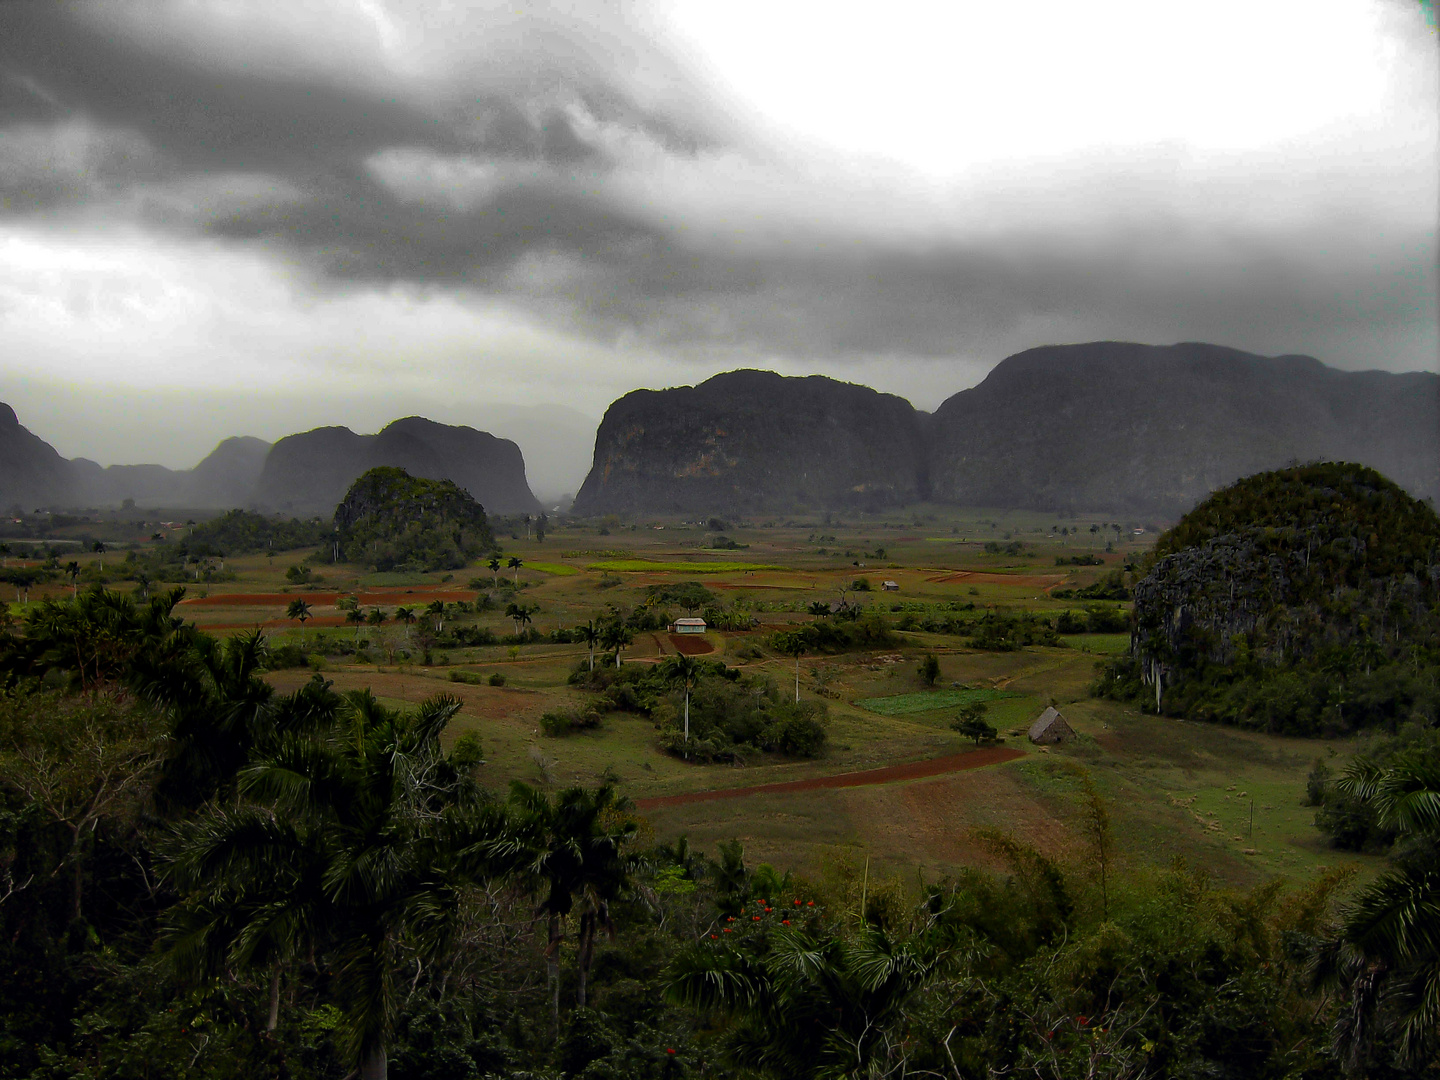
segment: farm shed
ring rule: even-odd
[[[890,580],[885,580],[882,584],[883,591],[899,591],[900,586],[896,581]]]
[[[1028,737],[1032,743],[1041,744],[1059,743],[1074,737],[1074,732],[1060,712],[1052,706],[1047,708],[1029,728]]]
[[[703,618],[691,617],[676,619],[673,625],[673,632],[679,634],[702,634],[706,632],[707,624]]]

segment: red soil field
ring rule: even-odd
[[[958,583],[1008,585],[1030,588],[1050,589],[1064,581],[1068,575],[1017,575],[961,571],[926,578],[929,583],[951,584]]]
[[[702,637],[698,635],[669,634],[669,640],[677,652],[687,656],[704,655],[714,651],[714,646]]]
[[[1009,761],[1024,756],[1022,751],[1000,747],[969,751],[911,763],[821,777],[746,787],[656,797],[636,800],[636,806],[640,810],[761,794],[795,792],[831,788],[844,788],[911,780],[977,768]]]

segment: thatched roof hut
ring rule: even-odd
[[[1029,728],[1028,737],[1031,742],[1037,744],[1049,744],[1062,742],[1074,738],[1074,731],[1059,711],[1052,706],[1047,708],[1034,722]]]

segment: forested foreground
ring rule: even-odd
[[[950,1077],[1433,1077],[1440,993],[1440,772],[1433,754],[1401,754],[1328,780],[1396,837],[1391,870],[1361,889],[1336,872],[1310,882],[1229,892],[1185,865],[1154,872],[1125,864],[1111,841],[1106,804],[1093,788],[1074,810],[1085,840],[1063,864],[999,832],[982,837],[1002,871],[965,870],[944,881],[887,878],[839,858],[807,877],[748,863],[738,843],[707,853],[657,841],[614,788],[490,788],[477,739],[440,740],[459,703],[443,696],[401,713],[362,693],[338,695],[320,678],[285,696],[262,681],[267,649],[259,634],[217,643],[172,616],[177,593],[146,603],[99,590],[40,606],[0,644],[0,1077]]]

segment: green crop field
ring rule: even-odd
[[[1015,696],[1007,691],[988,689],[944,689],[860,700],[854,703],[869,711],[886,716],[904,716],[960,707],[975,702],[988,702],[996,699]]]
[[[665,572],[703,574],[721,574],[785,570],[783,566],[771,564],[759,564],[724,561],[668,562],[633,559],[616,559],[592,563],[587,566],[588,570],[614,573],[623,572]]]
[[[273,645],[293,645],[310,654],[308,665],[271,673],[275,686],[293,690],[318,672],[341,690],[370,687],[385,700],[412,706],[435,693],[455,694],[463,705],[446,738],[474,732],[484,746],[484,782],[499,792],[513,779],[555,785],[615,780],[624,794],[641,799],[828,777],[957,754],[974,746],[947,726],[955,708],[979,700],[1018,761],[921,779],[653,807],[644,812],[659,839],[688,835],[701,846],[736,837],[759,859],[803,870],[845,851],[906,873],[937,872],[991,858],[972,836],[977,827],[1003,828],[1066,860],[1084,845],[1075,825],[1076,795],[1061,763],[1083,766],[1108,798],[1125,859],[1162,867],[1178,856],[1234,883],[1306,873],[1325,863],[1376,861],[1327,850],[1303,801],[1309,763],[1332,747],[1345,757],[1345,743],[1314,744],[1156,718],[1087,695],[1098,663],[1129,648],[1127,634],[1067,634],[1061,647],[1030,647],[1002,653],[975,649],[965,635],[914,629],[879,644],[800,658],[800,696],[825,708],[825,751],[812,760],[749,752],[733,762],[688,762],[663,750],[654,719],[635,712],[605,712],[599,726],[560,739],[544,735],[539,721],[548,712],[583,709],[598,697],[569,681],[590,660],[585,644],[558,640],[563,632],[612,613],[654,612],[656,629],[637,630],[620,655],[624,665],[650,665],[677,651],[660,620],[687,612],[653,600],[654,585],[698,580],[732,629],[708,632],[706,660],[722,661],[752,683],[793,698],[797,665],[774,650],[771,634],[817,620],[811,609],[844,599],[891,621],[1032,612],[1046,618],[1086,604],[1050,595],[1094,582],[1141,549],[1129,537],[1098,566],[1056,566],[1056,558],[1097,552],[1086,518],[921,507],[841,522],[804,519],[731,523],[726,535],[747,546],[747,561],[714,556],[704,527],[668,519],[598,524],[554,522],[545,540],[503,539],[502,560],[518,556],[524,565],[493,574],[480,562],[451,572],[375,574],[360,566],[324,564],[316,588],[294,586],[284,576],[308,551],[227,558],[223,576],[175,578],[189,590],[176,614],[220,635],[262,628]],[[1041,750],[1023,738],[1028,723],[1053,702],[1079,733],[1074,743]],[[350,625],[332,598],[355,595],[367,617],[378,608],[387,621]],[[510,603],[526,608],[536,640],[515,641]],[[940,660],[939,688],[926,688],[916,668],[927,651]],[[311,617],[304,626],[284,615],[290,599],[311,597]],[[975,540],[1023,544],[1019,555],[986,555]],[[67,581],[32,589],[31,600],[71,594]],[[449,637],[456,627],[491,635],[490,643],[467,644]],[[123,572],[125,551],[112,549],[104,571]],[[426,609],[437,599],[444,605],[442,635]],[[410,625],[393,619],[401,605],[421,615]],[[596,665],[614,665],[614,654],[600,648]],[[897,581],[899,592],[880,592],[881,580]],[[112,578],[112,588],[135,588],[133,580]],[[1057,535],[1062,522],[1086,538]],[[449,680],[452,669],[471,673],[463,683]]]

